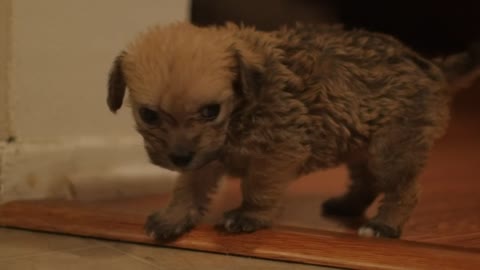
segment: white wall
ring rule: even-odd
[[[0,145],[0,200],[4,201],[22,198],[33,198],[75,196],[79,194],[71,190],[77,188],[72,179],[114,179],[108,175],[125,167],[140,168],[139,173],[145,172],[149,177],[165,172],[148,166],[139,136],[134,132],[132,120],[128,110],[121,110],[118,115],[111,114],[106,107],[106,88],[107,76],[112,60],[133,36],[150,25],[188,19],[188,0],[182,0],[40,0],[0,0],[0,39],[0,70],[8,67],[7,78],[0,77],[0,140],[14,134],[17,140],[13,143]],[[10,12],[2,8],[10,6]]]
[[[186,0],[76,0],[72,1],[58,0],[14,0],[12,7],[13,29],[13,47],[11,89],[12,113],[16,135],[24,140],[50,140],[55,137],[72,137],[80,135],[103,135],[133,134],[132,125],[128,124],[129,116],[124,109],[119,117],[112,117],[105,104],[107,72],[114,57],[136,33],[153,23],[163,23],[186,18],[188,10]]]
[[[7,90],[9,86],[8,66],[10,61],[10,27],[10,14],[11,8],[10,1],[4,0],[0,0],[0,141],[6,140],[9,135],[9,125],[7,103]]]

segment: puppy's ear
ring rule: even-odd
[[[233,88],[236,94],[243,96],[254,96],[258,95],[263,83],[264,73],[264,67],[260,58],[252,53],[245,50],[236,49],[232,49],[234,58],[236,63],[234,70],[236,75],[233,84]]]
[[[115,113],[119,109],[121,108],[126,89],[126,84],[124,74],[122,68],[122,62],[125,52],[121,52],[115,59],[113,63],[109,74],[108,85],[108,90],[107,103],[109,108],[111,112]]]

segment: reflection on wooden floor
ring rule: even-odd
[[[341,193],[345,189],[347,176],[344,169],[340,168],[310,175],[293,184],[286,200],[286,207],[275,228],[241,236],[224,235],[212,229],[211,223],[217,220],[223,211],[235,207],[240,201],[237,180],[227,180],[213,202],[212,210],[201,226],[171,245],[177,247],[290,261],[360,269],[395,269],[399,268],[422,269],[480,269],[480,147],[480,110],[476,105],[480,100],[480,87],[463,94],[457,99],[453,120],[447,136],[438,143],[421,178],[423,185],[422,196],[413,216],[405,228],[402,240],[363,239],[356,236],[355,231],[360,221],[332,219],[321,216],[320,203],[330,197]],[[153,244],[144,234],[142,228],[145,217],[153,210],[163,205],[170,194],[161,194],[154,196],[117,200],[84,202],[74,201],[31,201],[11,202],[0,207],[0,224],[13,227]],[[368,214],[373,214],[373,207]]]

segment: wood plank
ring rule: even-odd
[[[360,269],[480,269],[480,250],[404,241],[380,239],[366,239],[347,234],[317,230],[303,229],[281,226],[275,228],[241,236],[224,234],[207,225],[203,225],[168,246],[228,254],[232,254],[303,263]],[[156,245],[143,233],[143,222],[146,215],[145,210],[138,213],[131,212],[122,214],[116,210],[107,211],[113,202],[107,202],[103,205],[99,203],[91,203],[55,201],[46,201],[42,202],[14,202],[1,209],[1,223],[6,226],[52,232]],[[156,202],[159,198],[143,198],[138,200],[129,200],[132,205],[143,205],[147,202]]]

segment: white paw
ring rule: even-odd
[[[362,237],[379,237],[381,236],[379,232],[367,226],[363,226],[358,229],[358,235]]]

